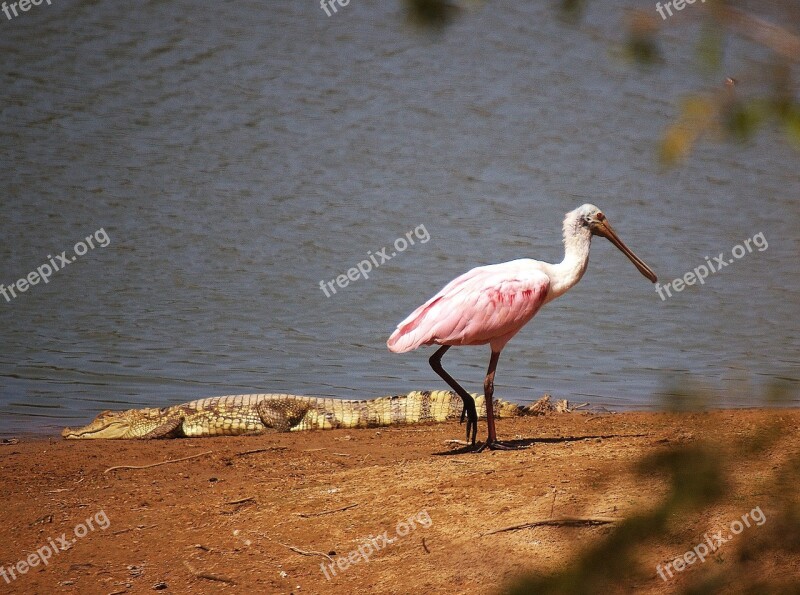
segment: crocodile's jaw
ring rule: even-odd
[[[146,410],[110,411],[105,411],[101,413],[88,425],[78,428],[65,428],[62,432],[62,436],[66,439],[129,439],[142,437],[158,425],[158,420],[148,420],[150,410]],[[159,413],[157,408],[152,412]]]
[[[123,439],[128,429],[127,427],[119,424],[111,424],[104,427],[96,428],[94,423],[84,427],[74,429],[67,427],[62,432],[62,436],[66,439]]]

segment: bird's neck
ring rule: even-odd
[[[564,259],[559,263],[552,266],[554,274],[551,278],[551,283],[549,295],[549,301],[558,297],[575,285],[583,276],[588,264],[591,240],[591,234],[586,228],[568,229],[565,224],[564,237],[565,252]]]

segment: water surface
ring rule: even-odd
[[[666,67],[643,72],[618,59],[623,17],[617,2],[594,2],[581,27],[561,23],[548,4],[501,1],[462,18],[437,38],[404,27],[399,3],[356,0],[330,18],[315,3],[63,2],[38,7],[1,25],[0,142],[4,173],[0,182],[0,282],[9,285],[100,228],[111,238],[107,248],[95,248],[10,302],[0,298],[0,435],[50,431],[89,419],[100,409],[169,404],[210,395],[263,391],[361,398],[444,386],[426,364],[430,349],[403,355],[389,354],[384,343],[395,324],[452,278],[474,266],[528,256],[553,262],[562,258],[560,230],[563,213],[586,201],[600,205],[625,241],[667,282],[762,231],[770,247],[745,256],[707,280],[664,301],[626,259],[605,240],[596,239],[587,275],[569,294],[545,308],[504,350],[496,379],[496,395],[525,402],[543,394],[620,409],[658,407],[672,388],[703,390],[713,406],[752,406],[770,385],[784,386],[791,403],[798,400],[798,158],[778,132],[766,131],[748,145],[703,144],[684,167],[664,172],[657,163],[654,142],[675,116],[680,97],[709,84],[690,67],[694,50],[678,32],[666,35]],[[431,235],[327,298],[319,282],[333,279],[422,224]],[[480,390],[489,348],[451,349],[444,365],[471,390]],[[766,56],[736,41],[728,50],[744,76],[763,70]]]

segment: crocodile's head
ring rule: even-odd
[[[62,432],[62,436],[67,439],[127,439],[144,438],[151,432],[166,423],[164,410],[155,408],[146,408],[123,411],[103,411],[88,425],[74,429],[67,427]]]

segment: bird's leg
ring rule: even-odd
[[[489,366],[484,384],[484,390],[485,404],[487,419],[488,434],[487,441],[475,452],[480,452],[487,448],[491,450],[512,450],[517,448],[504,445],[497,441],[496,434],[493,411],[493,403],[494,381],[496,367],[501,353],[492,351]]]
[[[499,352],[492,351],[488,370],[485,378],[484,385],[485,409],[486,407],[488,434],[487,444],[491,444],[496,442],[496,433],[493,412],[493,403],[494,379],[496,368],[499,358]]]
[[[441,359],[450,347],[449,345],[443,345],[429,358],[429,362],[432,368],[462,399],[464,406],[462,412],[461,421],[463,422],[465,412],[468,418],[466,428],[466,437],[474,446],[477,432],[477,411],[473,397],[454,380],[443,368],[441,364]]]

